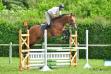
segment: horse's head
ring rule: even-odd
[[[69,25],[70,25],[76,28],[77,30],[76,19],[74,15],[72,15],[72,13],[68,15],[68,21]]]
[[[74,19],[76,19],[74,15],[71,14],[73,13],[69,14],[63,14],[60,16],[52,19],[52,23],[53,22],[59,23],[58,22],[62,24],[66,24],[67,23],[72,26],[76,28],[77,28],[76,24],[76,20]]]

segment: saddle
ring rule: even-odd
[[[49,28],[51,26],[46,23],[42,23],[41,26],[42,31],[44,31],[44,30]]]

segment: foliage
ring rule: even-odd
[[[4,8],[1,0],[0,1],[0,11],[4,9],[2,8]]]
[[[111,7],[111,0],[82,0],[84,1],[78,0],[56,0],[58,1],[52,0],[5,0],[7,1],[3,0],[1,1],[4,3],[0,3],[0,4],[0,8],[4,9],[3,8],[3,6],[1,6],[2,5],[3,5],[8,9],[16,11],[18,10],[25,9],[37,9],[39,11],[38,14],[43,15],[39,13],[45,13],[43,12],[54,6],[57,6],[62,3],[65,4],[65,8],[64,13],[69,12],[67,13],[72,12],[79,16],[85,17],[100,16],[104,16],[108,18],[111,17],[111,9],[110,11]]]

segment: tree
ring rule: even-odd
[[[2,0],[3,5],[7,7],[5,8],[10,10],[11,8],[11,6],[9,0]]]

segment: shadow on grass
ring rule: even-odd
[[[111,71],[111,66],[106,67],[104,66],[99,66],[92,68],[89,70],[94,71]]]

